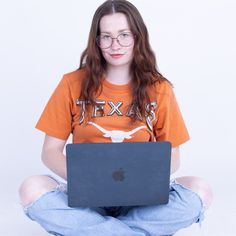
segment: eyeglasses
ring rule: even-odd
[[[123,47],[128,47],[132,45],[134,41],[134,37],[132,33],[130,32],[124,32],[118,35],[118,36],[114,38],[109,35],[105,34],[102,34],[98,36],[97,36],[96,40],[97,39],[98,46],[102,49],[106,49],[111,47],[113,43],[113,40],[117,40],[118,44]]]

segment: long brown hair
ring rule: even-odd
[[[157,82],[160,82],[166,80],[158,71],[156,63],[156,59],[149,43],[149,37],[147,29],[141,15],[135,6],[128,1],[124,0],[106,0],[95,12],[92,22],[87,47],[82,54],[80,61],[80,69],[84,68],[86,71],[86,78],[83,82],[82,87],[81,97],[91,104],[95,104],[95,96],[102,88],[102,82],[106,68],[106,62],[96,42],[96,38],[100,33],[100,26],[99,28],[100,21],[103,16],[115,13],[123,13],[127,18],[131,31],[135,36],[135,40],[133,56],[133,60],[131,64],[132,82],[132,92],[133,98],[132,105],[135,111],[139,111],[133,116],[133,120],[139,119],[138,113],[144,118],[146,111],[146,106],[150,101],[150,97],[148,93],[147,88]]]

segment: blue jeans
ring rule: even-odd
[[[44,194],[35,201],[24,208],[26,215],[31,219],[37,222],[48,232],[54,235],[61,236],[147,236],[163,236],[172,235],[181,229],[189,226],[194,223],[200,222],[203,218],[203,204],[199,196],[192,191],[173,181],[171,182],[170,187],[169,203],[165,205],[132,207],[100,208],[72,208],[68,207],[67,202],[66,184],[57,182],[59,186]]]

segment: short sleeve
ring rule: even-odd
[[[189,135],[186,127],[181,113],[178,105],[176,99],[174,92],[170,84],[165,84],[164,86],[165,88],[159,93],[158,94],[157,102],[156,119],[157,119],[154,127],[154,133],[157,141],[168,141],[172,143],[172,147],[176,147],[190,139],[189,138]]]
[[[72,107],[71,96],[69,86],[65,76],[64,76],[56,88],[51,96],[38,121],[36,125],[36,128],[44,132],[49,135],[63,140],[67,140],[71,132],[72,127],[71,129],[72,118],[71,111]]]

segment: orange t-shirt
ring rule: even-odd
[[[85,79],[85,73],[82,69],[66,74],[65,74],[49,100],[36,126],[36,128],[44,132],[49,135],[66,141],[72,132],[73,138],[73,143],[97,142],[140,142],[151,141],[155,139],[158,141],[170,141],[173,148],[187,141],[189,136],[177,103],[171,86],[168,82],[156,83],[155,90],[155,96],[147,106],[147,110],[151,111],[146,117],[146,119],[138,120],[132,123],[130,116],[134,111],[130,105],[132,101],[131,90],[130,84],[124,85],[115,85],[110,83],[105,80],[102,86],[102,92],[96,99],[96,105],[92,107],[89,116],[86,116],[86,112],[85,108],[87,103],[80,99],[81,85],[82,80]]]

